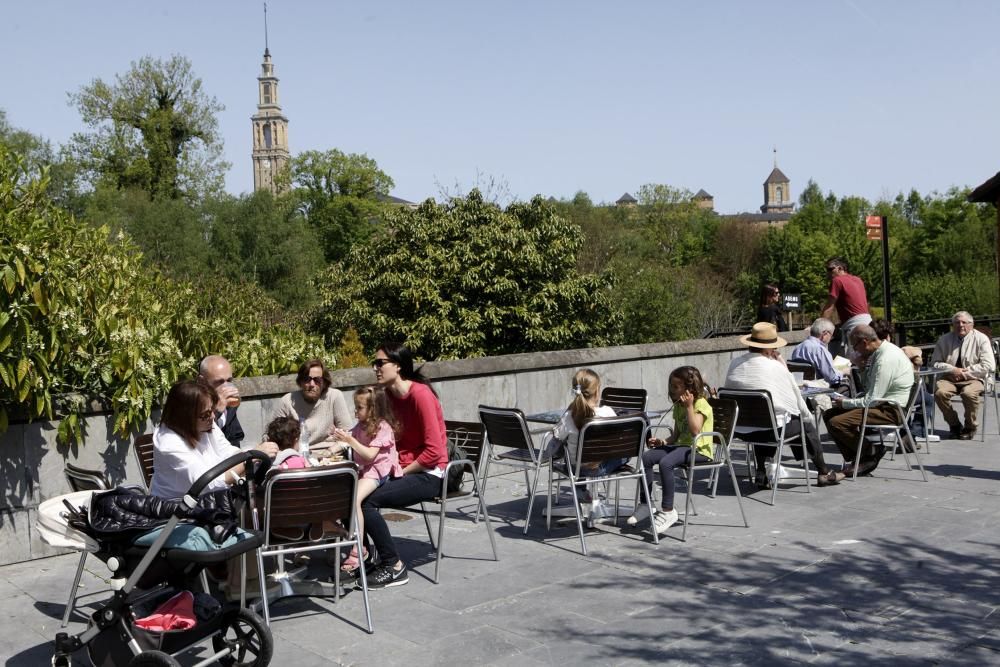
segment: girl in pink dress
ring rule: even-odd
[[[371,386],[358,389],[354,394],[355,413],[358,423],[349,431],[337,428],[332,429],[332,436],[352,450],[354,460],[360,467],[356,511],[359,532],[363,535],[364,527],[363,518],[360,507],[362,501],[391,477],[401,477],[403,472],[399,462],[395,441],[398,424],[395,419],[385,390],[380,387]],[[345,570],[353,570],[359,566],[357,551],[353,550],[341,567]]]

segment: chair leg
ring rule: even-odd
[[[915,449],[914,455],[917,465],[925,482],[929,482],[926,472],[922,464],[919,453]],[[914,441],[909,429],[908,423],[904,420],[902,427],[906,432],[909,441]],[[909,466],[909,460],[904,446],[903,448],[903,453]]]
[[[776,494],[780,480],[781,464],[783,449],[783,437],[782,440],[777,444],[775,456],[775,469],[774,478],[772,484],[772,490],[771,505],[774,506],[776,499]],[[802,453],[805,457],[805,452]]]
[[[440,508],[437,545],[437,549],[433,582],[437,585],[439,578],[439,568],[443,553],[443,544],[447,503],[445,499],[441,500]]]
[[[69,621],[69,618],[75,606],[75,602],[79,585],[85,565],[88,552],[85,550],[81,552],[80,558],[74,579],[70,591],[69,597],[66,604],[60,627],[66,627]]]
[[[432,548],[439,549],[435,542],[432,529],[426,509],[424,501],[420,503],[421,513],[424,519],[425,525]]]
[[[536,467],[535,473],[529,493],[529,501],[525,520],[525,524],[523,534],[527,534],[529,529],[530,521],[534,500],[536,496],[538,478],[540,474],[540,468]],[[549,473],[551,477],[551,467]]]
[[[573,503],[578,529],[582,552],[583,555],[588,555],[585,539],[581,510],[576,491],[576,479],[571,475],[569,479],[573,498]]]
[[[369,634],[373,634],[374,630],[371,616],[368,591],[367,577],[363,562],[359,571],[367,624]],[[355,542],[359,557],[363,557],[363,545],[361,535],[355,532],[356,537]]]
[[[733,464],[731,459],[727,453],[726,459],[738,504],[740,511],[746,527],[749,528],[749,524],[742,504],[742,495],[740,491],[738,478],[737,478]]]
[[[690,517],[692,516],[694,506],[692,494],[693,485],[690,478],[693,474],[693,470],[687,480],[687,484],[684,521],[682,531],[681,541],[686,543],[686,533]],[[653,529],[655,534],[655,526]]]
[[[478,500],[477,515],[481,511],[486,529],[490,542],[495,561],[499,560],[496,548],[495,537],[490,522],[488,511],[482,491],[478,486],[478,482],[474,482],[477,488],[476,488]]]

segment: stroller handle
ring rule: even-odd
[[[183,500],[186,505],[193,508],[197,503],[197,498],[209,483],[230,469],[242,463],[256,459],[262,464],[254,478],[260,479],[271,466],[271,459],[265,454],[258,450],[247,450],[231,456],[220,462],[200,476],[192,485]]]

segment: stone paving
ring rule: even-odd
[[[335,605],[331,599],[299,598],[284,601],[273,607],[274,665],[424,665],[477,664],[525,666],[563,664],[772,665],[778,664],[961,665],[1000,664],[1000,483],[1000,436],[993,434],[984,443],[942,440],[924,458],[931,482],[922,482],[917,471],[906,471],[900,456],[884,462],[873,477],[826,488],[781,487],[774,508],[767,504],[769,492],[752,493],[743,501],[752,527],[743,528],[731,486],[723,479],[716,499],[706,497],[704,483],[696,484],[698,516],[692,518],[685,544],[676,525],[656,547],[645,532],[605,525],[587,533],[590,556],[581,555],[574,523],[564,523],[547,535],[539,507],[527,537],[522,532],[526,500],[523,475],[504,475],[491,479],[487,493],[501,560],[493,562],[484,528],[466,519],[474,505],[461,505],[448,521],[441,583],[432,584],[433,558],[420,517],[391,524],[411,571],[409,585],[370,593],[376,634],[366,634],[360,594],[351,592]],[[74,554],[0,567],[0,650],[9,665],[47,665],[78,557]],[[86,613],[103,599],[105,567],[92,558],[82,583],[81,610],[69,630],[81,631]],[[327,568],[317,563],[312,574],[324,577]],[[198,650],[183,658],[186,665],[197,661]],[[828,442],[829,461],[840,461]]]

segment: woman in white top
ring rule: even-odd
[[[164,405],[160,423],[154,434],[154,472],[150,491],[152,495],[167,499],[181,498],[199,477],[220,462],[242,450],[229,443],[214,420],[214,405],[219,401],[215,390],[206,384],[195,381],[180,381],[172,386]],[[244,471],[241,463],[209,483],[202,493],[215,491],[233,483]],[[275,455],[268,443],[257,448],[271,456]]]

